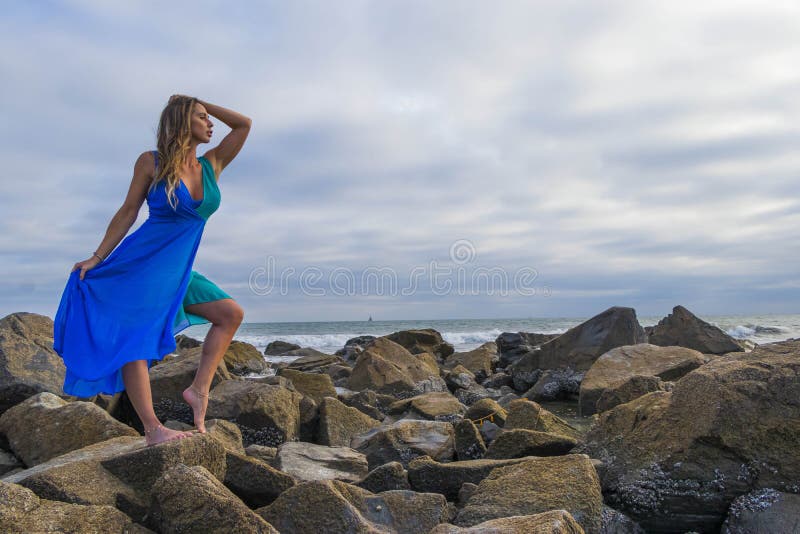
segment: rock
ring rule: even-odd
[[[675,381],[708,361],[699,351],[678,346],[662,347],[645,343],[614,348],[601,356],[586,373],[580,387],[580,415],[590,415],[597,412],[596,403],[604,392],[617,389],[624,382],[636,375],[657,377],[663,380]],[[635,391],[636,387],[629,387],[627,391]],[[648,393],[657,389],[651,389],[640,394]]]
[[[411,490],[408,479],[407,472],[401,463],[397,462],[389,462],[374,469],[361,481],[356,485],[373,493],[379,493],[384,491],[397,490]]]
[[[242,431],[243,440],[246,444],[255,443],[263,445],[275,446],[285,441],[294,439],[300,432],[300,408],[301,394],[282,387],[242,380],[225,380],[210,391],[207,413],[207,417],[227,419],[236,423]]]
[[[349,381],[349,388],[355,391],[370,389],[378,393],[390,394],[402,398],[433,391],[446,391],[446,385],[439,375],[438,367],[430,354],[424,353],[413,355],[401,346],[385,338],[377,338],[358,358]]]
[[[29,398],[6,411],[0,418],[0,431],[7,439],[12,451],[29,467],[42,463],[52,458],[73,450],[114,437],[125,436],[141,436],[137,431],[115,420],[106,412],[93,403],[80,401],[68,402],[49,392],[42,392]]]
[[[366,335],[348,339],[343,348],[337,351],[335,354],[343,358],[347,363],[355,362],[359,354],[377,338],[375,336]]]
[[[679,346],[684,347],[708,354],[723,354],[731,352],[745,351],[735,340],[720,329],[700,319],[682,306],[675,306],[671,314],[661,320],[653,329],[648,338],[648,343],[664,347],[671,346]]]
[[[68,533],[91,532],[145,534],[151,531],[135,523],[126,515],[112,506],[104,505],[87,505],[71,504],[39,498],[34,492],[19,485],[0,481],[0,531],[7,533],[37,533],[51,532]]]
[[[408,350],[411,354],[430,353],[437,357],[439,360],[443,360],[453,354],[454,350],[452,345],[444,341],[440,333],[433,329],[421,329],[400,331],[383,337],[402,346]]]
[[[448,389],[452,392],[460,388],[468,388],[476,383],[474,374],[470,371],[459,364],[449,370],[444,370],[444,379]]]
[[[536,383],[523,396],[531,401],[549,401],[576,398],[579,396],[581,382],[584,376],[584,372],[577,372],[569,368],[563,369],[550,369],[543,371]]]
[[[734,353],[715,359],[687,374],[676,382],[671,392],[653,392],[600,414],[586,438],[585,452],[607,463],[603,484],[608,504],[628,514],[648,531],[665,531],[665,524],[673,531],[718,531],[734,498],[754,490],[772,488],[782,492],[794,487],[800,477],[800,457],[797,452],[800,433],[800,339],[761,345],[749,353]]]
[[[252,444],[245,448],[245,453],[249,456],[253,457],[263,462],[271,465],[277,455],[277,447],[270,447],[254,444]]]
[[[224,477],[225,467],[225,449],[212,437],[201,433],[194,436],[147,447],[144,438],[117,437],[70,452],[28,469],[4,477],[3,481],[19,484],[33,491],[41,498],[72,503],[113,506],[141,523],[146,515],[151,491],[154,483],[167,469],[180,463],[188,465],[203,465],[219,479]]]
[[[255,508],[267,505],[274,501],[282,492],[296,485],[295,479],[291,476],[276,469],[263,461],[256,458],[235,453],[228,452],[226,456],[226,469],[223,482],[232,492],[251,508]]]
[[[478,426],[482,420],[487,420],[500,426],[504,425],[507,415],[506,410],[500,406],[497,402],[489,398],[485,398],[471,405],[464,416],[466,419],[470,419]]]
[[[154,409],[160,420],[172,419],[193,425],[193,414],[191,408],[182,397],[182,393],[194,380],[202,355],[202,346],[184,350],[178,357],[163,361],[149,370],[153,403]],[[212,378],[211,389],[223,381],[235,378],[228,372],[226,364],[221,360]],[[128,411],[134,411],[131,404]]]
[[[345,383],[349,383],[349,378],[352,373],[352,368],[345,365],[341,365],[335,364],[328,367],[327,371],[328,377],[329,375],[334,382],[334,386],[337,380],[341,380]]]
[[[440,524],[428,534],[563,534],[584,534],[584,530],[566,510],[553,510],[538,514],[521,516],[505,517],[484,522],[472,527],[462,528],[449,524]]]
[[[49,317],[33,313],[17,312],[6,316],[0,319],[0,414],[31,396],[43,392],[61,394],[66,370],[61,357],[53,349],[54,322]]]
[[[399,400],[388,407],[388,414],[393,415],[406,414],[405,417],[410,418],[422,418],[432,420],[445,420],[450,421],[459,419],[465,413],[466,409],[458,400],[449,393],[445,392],[435,392],[418,395],[410,398]]]
[[[392,403],[397,399],[388,395],[377,395],[373,390],[365,390],[357,393],[339,395],[339,400],[348,406],[353,407],[364,413],[374,419],[381,421],[385,418],[384,412],[388,407]]]
[[[539,346],[556,338],[559,334],[542,334],[521,332],[515,333],[504,332],[495,340],[499,355],[499,363],[504,367],[508,366],[516,362],[524,355],[532,351]]]
[[[450,423],[418,420],[401,420],[389,425],[385,425],[355,437],[351,441],[351,447],[365,454],[371,468],[393,461],[400,461],[406,468],[409,461],[418,456],[427,455],[439,461],[448,461],[452,459],[454,454],[454,429]]]
[[[160,532],[202,532],[226,534],[232,532],[251,532],[279,534],[274,528],[257,514],[251,510],[207,470],[201,466],[189,467],[183,464],[178,464],[168,470],[154,483],[150,505],[149,524]]]
[[[538,348],[524,355],[510,367],[515,386],[519,390],[524,390],[534,385],[539,378],[542,371],[548,369],[569,368],[576,371],[587,371],[598,357],[616,347],[645,342],[644,332],[636,317],[636,313],[632,308],[612,307],[572,328],[560,336],[542,345]]]
[[[727,518],[721,530],[722,534],[783,533],[797,532],[800,525],[800,495],[780,492],[766,488],[736,498],[731,505]]]
[[[24,469],[24,465],[20,462],[18,458],[11,453],[4,450],[0,450],[0,477],[18,470]]]
[[[481,384],[486,388],[500,389],[503,386],[507,386],[511,387],[513,384],[513,380],[510,374],[503,372],[495,372]]]
[[[648,393],[656,391],[666,391],[665,386],[661,379],[655,376],[646,376],[636,375],[628,377],[622,381],[616,383],[608,389],[604,390],[597,401],[595,406],[596,412],[603,412],[609,410],[618,405],[626,403]]]
[[[283,356],[299,356],[289,364],[286,368],[304,372],[309,372],[326,373],[329,368],[334,365],[344,365],[345,361],[340,357],[328,354],[309,348],[303,348],[289,351],[283,354]]]
[[[349,482],[359,482],[368,474],[369,469],[366,456],[348,447],[332,447],[303,442],[288,442],[278,446],[278,451],[274,464],[280,470],[299,480],[305,481],[328,480],[339,480]]]
[[[264,355],[281,355],[292,350],[301,349],[300,345],[279,340],[276,340],[268,344],[264,351]]]
[[[509,516],[530,515],[552,510],[567,510],[588,534],[600,534],[601,516],[603,502],[599,480],[591,462],[585,454],[569,454],[571,455],[540,458],[530,458],[517,464],[496,468],[480,482],[474,495],[459,513],[454,523],[459,526],[473,526],[488,520]]]
[[[286,491],[271,505],[255,511],[272,524],[283,534],[334,533],[369,533],[426,534],[446,517],[447,507],[443,496],[435,494],[419,494],[409,491],[397,490],[374,494],[355,486],[339,481],[318,481],[304,483]],[[315,513],[307,513],[310,508]]]
[[[459,389],[455,391],[455,396],[463,405],[470,406],[483,399],[491,397],[490,392],[485,388],[477,384],[473,384],[465,389]]]
[[[175,338],[176,346],[176,352],[179,353],[183,350],[198,347],[202,345],[202,342],[196,339],[186,335],[182,334],[178,334]],[[163,360],[159,361],[155,361],[153,365],[163,362]]]
[[[279,371],[278,375],[290,379],[296,390],[305,395],[311,397],[318,405],[326,397],[331,397],[336,398],[337,394],[330,376],[326,374],[301,372],[291,368],[287,368]]]
[[[508,430],[515,429],[524,429],[559,434],[576,440],[580,440],[582,436],[580,432],[565,421],[547,410],[537,403],[524,399],[518,399],[511,402],[508,406],[508,414],[505,422],[504,429]]]
[[[462,508],[469,500],[474,494],[478,487],[476,483],[464,482],[459,490],[457,500],[458,504],[458,508]],[[457,510],[456,513],[457,516]]]
[[[234,374],[239,375],[245,375],[251,373],[265,373],[269,368],[269,363],[264,359],[264,355],[254,346],[248,343],[236,340],[232,340],[224,355],[223,360],[229,371]]]
[[[374,419],[355,408],[349,407],[334,398],[329,397],[322,400],[320,407],[320,416],[317,440],[321,445],[336,446],[349,446],[353,437],[380,426],[380,421]]]
[[[408,467],[408,478],[413,490],[421,492],[428,492],[441,493],[450,501],[456,500],[463,484],[467,483],[478,484],[496,468],[515,464],[528,460],[524,459],[492,460],[486,459],[459,461],[444,463],[438,462],[427,456],[422,456],[411,461]]]
[[[635,522],[625,515],[614,509],[604,505],[602,512],[602,534],[646,534],[644,530]]]
[[[455,352],[446,359],[444,366],[450,368],[460,365],[469,370],[475,377],[476,381],[481,382],[492,374],[499,360],[496,343],[492,342],[488,342],[468,352]]]
[[[456,455],[458,460],[469,460],[478,459],[484,457],[487,449],[485,444],[478,429],[470,419],[465,419],[454,424],[455,436],[455,445]]]
[[[241,432],[237,425],[223,419],[207,419],[206,422],[207,435],[215,439],[228,451],[244,455],[245,451],[243,445]]]
[[[568,453],[577,444],[576,440],[558,434],[522,429],[514,429],[500,432],[490,445],[485,455],[487,459],[500,459],[519,458],[527,456],[554,456]]]

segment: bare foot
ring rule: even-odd
[[[191,407],[193,411],[195,425],[199,433],[206,433],[206,429],[204,423],[208,400],[208,393],[203,393],[197,389],[192,384],[188,388],[183,391],[182,395],[184,399]]]
[[[193,435],[189,432],[178,431],[167,428],[160,424],[150,430],[145,429],[146,446],[150,446],[167,441],[172,441]]]

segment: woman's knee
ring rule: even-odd
[[[241,324],[243,320],[244,316],[244,309],[234,300],[232,299],[227,311],[227,316],[228,322],[237,326]]]

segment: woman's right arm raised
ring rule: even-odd
[[[103,258],[107,257],[125,236],[130,228],[136,221],[139,211],[146,198],[148,189],[155,171],[155,162],[152,152],[144,152],[138,158],[134,166],[134,174],[127,195],[122,205],[112,218],[107,228],[105,236],[96,250],[95,253]],[[71,270],[81,269],[80,277],[82,281],[86,272],[100,263],[100,259],[93,254],[89,259],[76,263]]]

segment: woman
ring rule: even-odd
[[[124,203],[111,220],[105,236],[92,257],[74,264],[54,319],[54,348],[63,359],[67,368],[63,390],[68,394],[85,398],[100,393],[114,394],[125,389],[143,424],[147,445],[186,437],[192,433],[175,431],[162,426],[154,413],[148,371],[153,362],[176,350],[175,335],[192,324],[212,323],[203,344],[201,360],[192,384],[183,391],[183,399],[191,406],[197,431],[203,433],[208,394],[215,371],[243,317],[243,310],[229,295],[191,268],[208,218],[220,205],[220,193],[217,183],[221,171],[237,156],[249,133],[252,120],[237,112],[183,95],[173,95],[161,114],[157,137],[157,151],[142,152],[135,164],[132,181]],[[198,159],[195,155],[198,145],[210,142],[213,125],[208,115],[213,115],[233,129],[221,142]],[[134,222],[145,199],[150,211],[147,221],[120,243]]]

